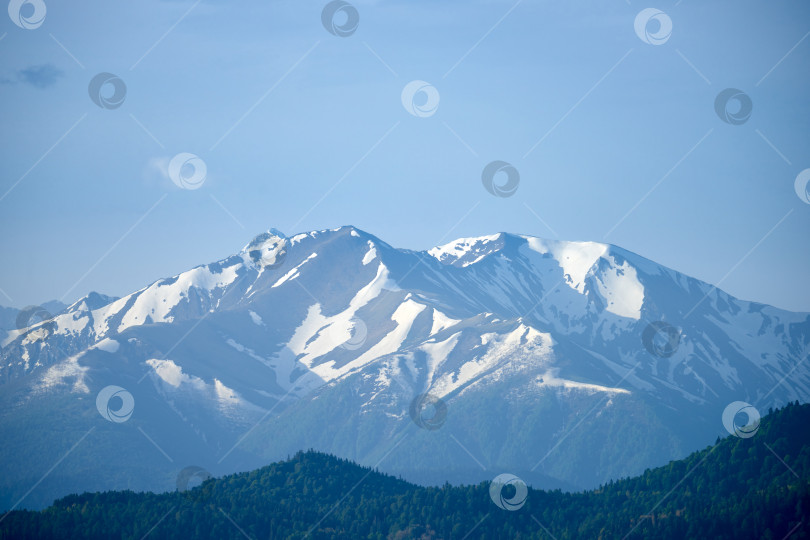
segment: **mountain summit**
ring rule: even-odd
[[[353,226],[286,236],[275,230],[260,235],[235,255],[155,282],[118,300],[96,296],[77,302],[51,320],[7,333],[0,352],[0,425],[7,444],[2,449],[2,502],[10,506],[75,444],[75,448],[24,503],[35,507],[74,490],[169,489],[178,470],[193,464],[218,475],[253,468],[309,448],[332,453],[420,483],[479,482],[502,472],[517,474],[537,487],[585,488],[687,455],[724,433],[722,415],[729,403],[741,401],[763,409],[810,397],[810,365],[804,364],[810,343],[810,315],[739,300],[718,289],[612,245],[588,242],[562,242],[505,233],[459,240],[422,252],[398,249]],[[112,404],[98,405],[108,386],[120,388]],[[129,394],[134,409],[122,416]]]

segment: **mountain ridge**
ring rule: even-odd
[[[717,437],[721,413],[729,402],[744,400],[763,408],[810,397],[810,372],[803,362],[810,347],[810,316],[738,300],[706,284],[609,244],[560,242],[507,233],[453,241],[428,251],[400,250],[352,226],[285,237],[272,231],[260,234],[233,255],[157,281],[110,303],[78,301],[53,319],[6,337],[0,356],[0,427],[17,445],[0,456],[7,460],[3,504],[11,505],[36,478],[20,468],[40,439],[24,423],[40,424],[74,442],[91,427],[93,444],[103,447],[125,440],[121,454],[88,475],[83,465],[95,459],[95,451],[76,449],[76,466],[55,474],[61,482],[96,489],[135,487],[165,489],[166,476],[143,474],[151,468],[164,472],[173,459],[196,462],[222,474],[254,467],[310,447],[371,465],[387,455],[386,470],[424,484],[483,479],[494,466],[520,471],[537,486],[584,488],[681,456]],[[113,426],[93,409],[94,396],[111,384],[134,395],[135,411],[127,422]],[[442,422],[414,420],[427,405],[446,408]],[[45,504],[64,488],[47,485],[33,504]],[[13,417],[23,407],[42,410],[43,418]],[[47,471],[49,457],[35,455],[36,470]],[[400,432],[408,438],[393,451]]]

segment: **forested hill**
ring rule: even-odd
[[[575,494],[529,490],[523,507],[512,511],[499,508],[490,496],[490,485],[431,488],[420,487],[331,456],[305,451],[288,460],[250,472],[209,480],[194,489],[163,494],[116,492],[76,495],[63,498],[44,511],[13,511],[0,522],[0,538],[187,538],[191,539],[346,538],[403,539],[461,538],[476,539],[555,538],[559,540],[578,538],[733,538],[798,539],[810,537],[810,405],[793,404],[764,416],[759,431],[751,438],[728,437],[709,448],[638,477],[612,482],[595,491]],[[507,500],[515,497],[515,487],[507,486],[500,492]],[[492,471],[493,477],[507,471]]]

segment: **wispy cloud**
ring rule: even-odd
[[[12,77],[8,77],[0,75],[0,84],[12,84],[21,83],[28,84],[36,88],[43,89],[54,86],[57,82],[64,74],[61,70],[51,64],[43,64],[41,65],[35,65],[16,71]]]

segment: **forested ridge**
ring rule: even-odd
[[[193,489],[160,494],[124,492],[88,493],[64,497],[43,511],[13,511],[0,520],[0,539],[180,538],[205,539],[367,538],[371,539],[438,538],[496,539],[653,538],[725,538],[810,539],[810,406],[795,403],[764,416],[759,431],[748,440],[730,436],[682,460],[648,471],[637,477],[610,482],[599,489],[582,493],[530,490],[522,509],[507,512],[492,503],[488,482],[473,486],[421,487],[335,457],[311,451],[301,452],[289,459],[254,471],[208,480]],[[492,471],[494,476],[510,471]]]

